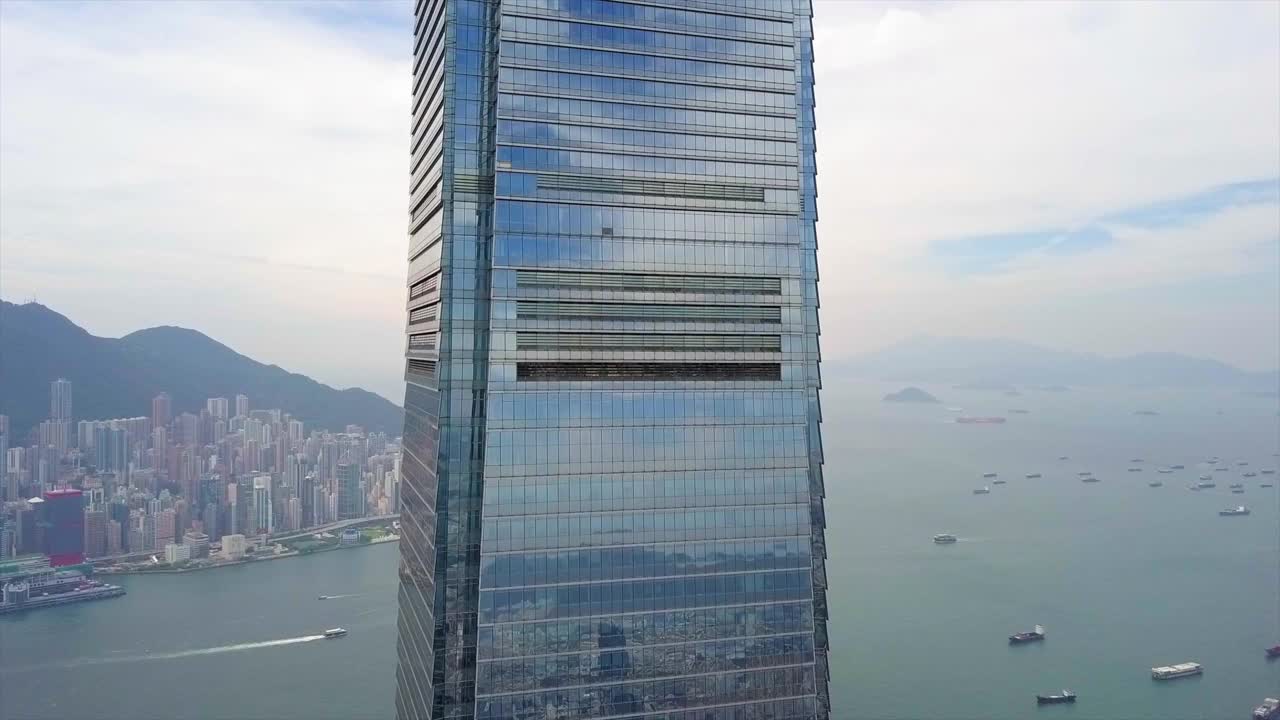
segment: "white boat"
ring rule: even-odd
[[[973,490],[973,494],[978,495],[984,495],[990,493],[990,486],[984,486],[984,487]]]
[[[938,534],[933,537],[933,542],[936,544],[952,544],[958,542],[958,538],[952,534],[944,533],[942,534]]]
[[[1160,680],[1168,680],[1202,674],[1204,668],[1201,664],[1193,662],[1188,662],[1169,666],[1165,666],[1153,667],[1151,671],[1153,679]]]
[[[327,630],[323,633],[324,638],[329,639],[338,638],[346,635],[348,631],[346,629],[338,627]]]
[[[1174,471],[1173,470],[1169,468],[1160,468],[1157,472],[1161,474],[1170,474]]]
[[[1230,508],[1219,511],[1219,516],[1246,516],[1250,514],[1250,510],[1245,506],[1238,506],[1235,508]]]

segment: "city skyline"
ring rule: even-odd
[[[822,254],[821,272],[840,281],[827,290],[824,354],[834,362],[915,334],[1011,337],[1054,348],[1083,348],[1111,356],[1158,350],[1214,357],[1251,370],[1280,365],[1277,200],[1275,159],[1280,56],[1274,3],[1247,3],[1220,14],[1209,4],[1177,3],[1149,13],[1126,4],[907,4],[818,2],[817,85],[860,90],[830,92],[818,109],[818,142],[835,161],[824,163],[819,212],[827,232],[848,240]],[[197,328],[250,355],[341,387],[368,387],[398,403],[396,354],[401,344],[399,239],[409,96],[402,87],[412,12],[407,2],[310,5],[264,3],[91,6],[6,2],[0,10],[0,82],[6,94],[0,131],[7,159],[0,171],[5,298],[35,297],[82,320],[96,335],[115,336],[144,327],[171,324]],[[244,322],[257,306],[234,296],[213,304],[197,291],[210,278],[233,280],[278,310],[257,322]],[[53,90],[78,83],[68,57],[92,58],[103,90],[70,100]],[[333,325],[349,329],[352,347],[381,348],[370,353],[332,352],[321,340]],[[105,256],[85,251],[82,238],[106,236],[118,250]],[[105,121],[89,129],[62,126],[85,110]],[[200,113],[170,101],[201,87]],[[202,147],[175,154],[167,149],[192,135],[207,138]],[[91,233],[77,224],[93,206]],[[157,63],[133,63],[135,54],[164,59]],[[854,311],[869,305],[881,309],[873,318]],[[88,12],[89,22],[69,21],[71,12]],[[86,164],[94,174],[62,172]],[[184,219],[208,217],[198,229]]]

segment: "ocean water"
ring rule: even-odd
[[[901,387],[827,380],[824,401],[834,717],[840,720],[1070,718],[1108,720],[1243,719],[1264,696],[1280,694],[1280,662],[1266,662],[1261,649],[1280,641],[1277,575],[1280,570],[1280,495],[1256,486],[1277,476],[1239,477],[1238,459],[1254,470],[1280,465],[1280,420],[1275,399],[1230,394],[1080,390],[1058,393],[1025,390],[1022,396],[927,385],[943,405],[889,405],[879,397]],[[394,714],[396,546],[388,545],[199,573],[121,578],[129,596],[0,619],[0,718],[391,718]],[[1205,675],[1164,684],[1151,681],[1149,667],[1189,660],[1205,664]],[[1187,491],[1213,454],[1232,464],[1213,491]],[[1077,705],[1036,708],[1034,694],[1066,688],[1080,694]],[[955,425],[951,405],[975,415],[1009,415],[1006,425]],[[1039,623],[1048,628],[1045,642],[1010,648],[1006,636]],[[985,496],[971,495],[987,471],[1009,481]],[[1251,508],[1250,517],[1223,518],[1216,511],[1242,503]],[[351,630],[346,639],[322,640],[318,634],[335,625]],[[930,537],[944,531],[961,537],[955,546],[935,546]],[[1102,482],[1083,485],[1075,473],[1092,470]],[[1187,464],[1185,471],[1159,476],[1157,466]],[[1227,483],[1246,482],[1246,495],[1230,495]],[[1132,458],[1144,458],[1142,473],[1125,472]]]

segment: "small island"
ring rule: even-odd
[[[940,403],[939,399],[927,392],[917,387],[907,387],[898,392],[889,394],[884,396],[883,401],[888,402],[911,403]]]

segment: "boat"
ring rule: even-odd
[[[1214,472],[1228,472],[1229,468],[1225,466],[1219,466],[1214,469]]]
[[[1046,635],[1044,626],[1037,624],[1033,630],[1021,632],[1012,635],[1008,637],[1009,644],[1022,644],[1044,640]]]
[[[1176,464],[1171,466],[1172,471],[1173,470],[1180,470],[1185,469],[1185,466],[1181,464]]]
[[[995,478],[999,475],[998,474],[994,472],[988,472],[983,474],[983,478]]]
[[[1144,459],[1140,458],[1134,458],[1130,460],[1131,463],[1135,463],[1135,464],[1144,462]]]
[[[334,628],[324,631],[323,636],[327,639],[332,639],[342,637],[346,635],[348,631],[346,629],[338,627],[340,628]]]
[[[1252,716],[1253,720],[1277,720],[1280,716],[1280,699],[1272,698],[1265,698],[1262,704],[1254,709]]]
[[[320,595],[319,597],[318,595],[318,600],[322,600],[320,601],[332,599],[334,598],[332,596],[324,595]]]
[[[952,534],[944,533],[942,534],[938,534],[933,537],[933,542],[936,544],[953,544],[958,542],[958,537]]]
[[[1142,472],[1143,470],[1142,468],[1138,467],[1131,467],[1127,469],[1130,473],[1135,472]]]
[[[1093,475],[1094,474],[1090,471],[1082,471],[1077,473],[1078,476],[1084,477]]]
[[[1057,694],[1043,695],[1037,694],[1037,703],[1041,705],[1050,704],[1073,703],[1076,701],[1077,697],[1075,693],[1069,690],[1063,689]]]
[[[1238,506],[1235,508],[1230,508],[1219,511],[1219,516],[1246,516],[1250,514],[1250,510],[1245,506]]]
[[[1007,481],[1002,479],[992,480],[992,485],[1002,485],[1007,484]]]
[[[1152,678],[1156,680],[1170,680],[1202,674],[1204,668],[1201,664],[1193,662],[1188,662],[1167,666],[1152,667]]]
[[[990,488],[987,486],[983,486],[985,487],[974,489],[972,494],[979,495],[990,494]]]
[[[1089,475],[1081,478],[1083,483],[1095,483],[1100,482],[1099,478]]]
[[[1249,471],[1242,474],[1242,477],[1250,478],[1252,477],[1256,477],[1258,473],[1251,471]]]
[[[956,423],[967,424],[1002,424],[1006,422],[1006,418],[997,416],[983,417],[964,416],[956,418]]]
[[[1066,455],[1062,455],[1058,457],[1058,460],[1062,461],[1069,460],[1069,456]]]
[[[1236,465],[1241,467],[1248,466],[1249,463],[1246,461],[1237,461]]]
[[[1245,490],[1242,488],[1238,488],[1236,489],[1232,489],[1230,492],[1233,494],[1244,494]]]
[[[1216,464],[1220,462],[1219,458],[1215,456],[1207,460],[1206,459],[1206,463],[1211,465]]]
[[[1258,486],[1261,488],[1272,488],[1275,486],[1271,483],[1262,483]]]
[[[1163,486],[1163,481],[1153,481],[1148,483],[1148,486],[1154,488]]]
[[[1196,484],[1196,489],[1205,489],[1212,488],[1216,487],[1216,483],[1211,480],[1202,480]]]
[[[1271,659],[1280,658],[1280,645],[1275,645],[1265,650],[1267,658]]]
[[[1042,473],[1029,473],[1025,475],[1025,479],[1037,479],[1042,477]]]
[[[1169,468],[1160,468],[1156,471],[1161,474],[1170,474],[1174,471],[1173,470]]]
[[[1188,489],[1192,491],[1199,491],[1201,488],[1196,485],[1190,485],[1189,487],[1188,485]]]
[[[1228,486],[1231,489],[1237,489],[1242,488],[1244,487],[1243,483],[1233,483]]]
[[[1274,469],[1262,469],[1261,472],[1264,475],[1272,475],[1276,474],[1276,470]]]

